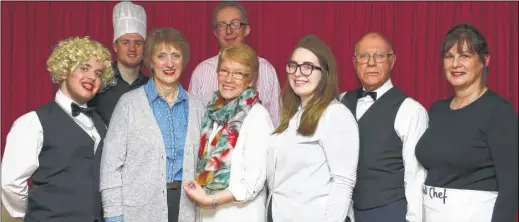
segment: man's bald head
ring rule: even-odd
[[[367,41],[377,41],[375,40],[383,41],[386,45],[387,43],[388,51],[393,52],[392,44],[391,43],[383,34],[376,32],[371,32],[362,36],[357,42],[354,49],[356,54],[357,52],[358,54],[358,49],[359,45]]]
[[[374,32],[371,32],[364,35],[355,45],[355,56],[353,60],[353,64],[359,78],[359,79],[366,91],[374,91],[383,85],[390,78],[390,74],[396,60],[396,56],[393,51],[392,46],[388,39],[382,34]]]

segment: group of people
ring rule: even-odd
[[[118,60],[112,63],[109,50],[98,42],[87,37],[76,37],[63,40],[55,47],[47,62],[52,81],[60,85],[54,100],[22,116],[15,121],[7,137],[2,169],[2,221],[51,222],[196,222],[341,222],[346,221],[369,222],[512,222],[518,208],[518,126],[517,115],[512,104],[486,87],[490,55],[485,38],[473,25],[457,24],[448,31],[440,48],[445,78],[454,88],[454,97],[434,102],[428,113],[423,106],[393,85],[390,77],[397,55],[389,40],[381,33],[367,33],[356,43],[352,61],[362,88],[340,94],[337,82],[337,62],[331,49],[314,34],[302,37],[288,56],[284,86],[280,89],[276,73],[271,64],[243,42],[250,32],[246,11],[239,2],[222,2],[214,10],[213,31],[221,47],[219,54],[200,63],[193,71],[188,91],[178,81],[190,59],[190,45],[181,32],[169,27],[155,29],[146,33],[146,12],[142,6],[126,1],[117,4],[113,11],[114,38],[113,48]],[[150,78],[140,72],[141,64],[150,72]]]

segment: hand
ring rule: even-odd
[[[183,185],[184,190],[190,199],[199,204],[200,206],[205,207],[211,207],[212,203],[212,198],[205,191],[198,182],[194,181],[189,181]]]

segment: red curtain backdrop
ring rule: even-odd
[[[276,69],[281,85],[285,82],[284,64],[291,49],[304,34],[315,34],[329,44],[336,56],[339,70],[339,86],[341,91],[354,89],[359,86],[352,64],[352,57],[355,42],[368,31],[382,32],[392,41],[397,58],[392,77],[393,83],[428,108],[435,101],[452,95],[452,91],[442,72],[440,45],[445,34],[452,25],[461,22],[471,22],[487,37],[491,54],[488,82],[488,87],[508,99],[518,108],[518,2],[243,2],[249,16],[251,32],[246,41],[263,57],[270,61]],[[51,84],[50,76],[46,69],[46,61],[53,47],[59,40],[72,36],[89,36],[101,42],[111,49],[113,35],[112,20],[112,9],[117,2],[3,2],[1,4],[2,21],[1,60],[1,140],[2,154],[5,144],[5,138],[14,120],[23,114],[53,99],[57,86]],[[187,88],[192,70],[200,61],[217,54],[218,46],[211,29],[213,9],[218,2],[136,2],[146,8],[148,19],[148,31],[154,28],[168,26],[176,28],[185,34],[191,46],[192,59],[181,77],[181,84]]]
[[[428,108],[435,101],[452,95],[452,90],[443,75],[440,53],[440,44],[447,30],[453,25],[460,22],[471,22],[487,37],[491,54],[488,82],[488,87],[511,101],[517,111],[518,103],[518,2],[243,2],[249,16],[251,32],[246,41],[263,57],[270,61],[276,69],[281,85],[285,82],[284,64],[291,49],[304,34],[315,34],[329,44],[336,56],[339,70],[339,86],[341,91],[354,89],[359,86],[352,64],[352,57],[355,42],[368,31],[382,32],[392,41],[397,58],[392,77],[393,83]],[[1,1],[1,146],[3,155],[6,136],[14,120],[23,114],[53,99],[57,86],[51,84],[50,76],[46,69],[46,61],[55,43],[67,37],[88,35],[104,44],[111,49],[113,35],[112,22],[112,8],[118,2],[9,2]],[[218,2],[137,2],[147,10],[148,30],[159,27],[170,26],[182,31],[191,45],[192,60],[182,75],[181,82],[184,87],[188,87],[191,72],[200,61],[217,54],[218,46],[211,29],[213,9]]]

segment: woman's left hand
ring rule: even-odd
[[[212,199],[201,186],[197,181],[191,180],[193,181],[189,181],[183,185],[184,190],[190,199],[191,199],[203,207],[210,207],[212,204]]]

